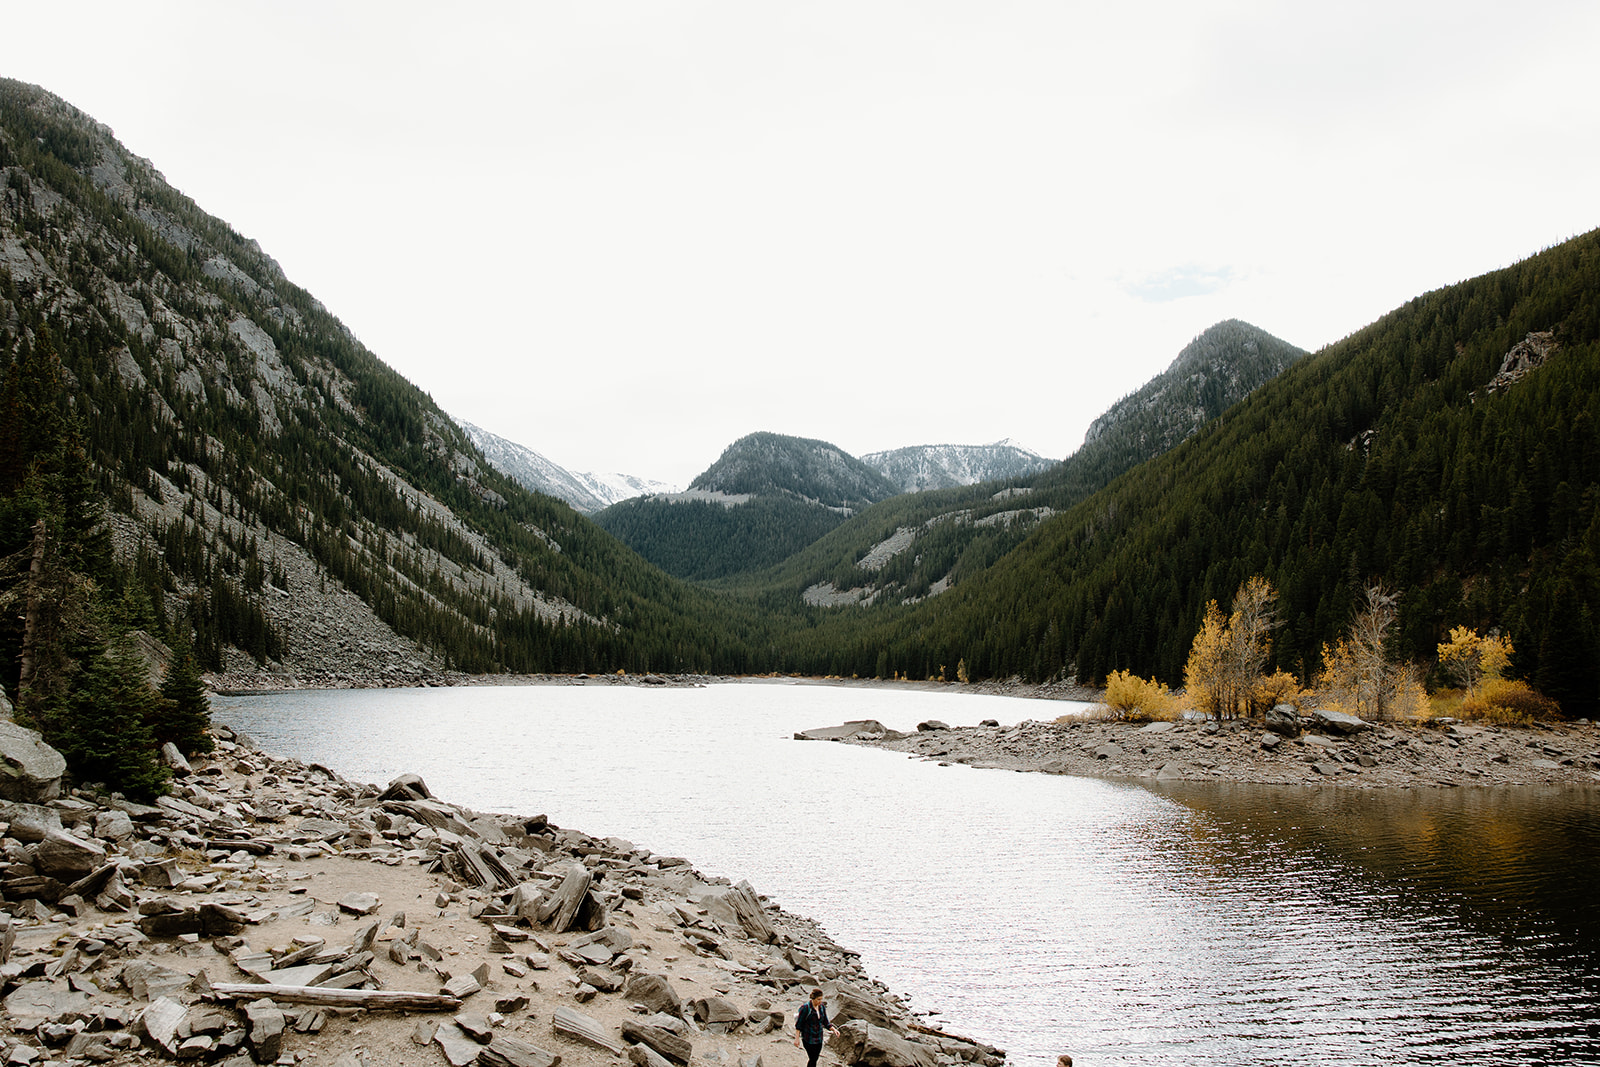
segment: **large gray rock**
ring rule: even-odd
[[[1300,732],[1301,726],[1299,713],[1292,704],[1279,704],[1268,710],[1264,717],[1264,726],[1278,735],[1286,737],[1296,737]]]
[[[1317,709],[1312,712],[1312,719],[1326,730],[1345,735],[1351,735],[1368,728],[1369,724],[1356,716],[1341,712],[1325,709]]]
[[[21,842],[30,844],[40,842],[49,832],[59,832],[64,828],[59,813],[51,808],[29,803],[11,803],[0,801],[0,820],[10,824],[6,835]]]
[[[245,1004],[244,1009],[249,1029],[248,1038],[258,1062],[267,1064],[274,1063],[282,1053],[286,1019],[282,1010],[271,999],[261,999]]]
[[[682,1015],[684,1002],[665,976],[651,973],[635,973],[630,977],[624,993],[630,1002],[641,1004],[653,1012],[662,1012],[676,1016]]]
[[[816,728],[797,732],[792,736],[797,740],[881,739],[890,731],[878,720],[853,720],[834,727]]]
[[[107,852],[98,842],[81,838],[63,831],[53,831],[47,833],[35,848],[34,866],[42,873],[57,878],[68,877],[73,880],[84,877],[105,863]]]
[[[931,1049],[902,1037],[887,1029],[869,1024],[863,1020],[853,1020],[838,1027],[839,1032],[829,1040],[828,1046],[848,1064],[870,1067],[937,1067],[937,1058]]]
[[[33,1029],[42,1024],[53,1023],[68,1023],[88,1017],[92,1009],[90,998],[83,993],[57,987],[46,981],[35,981],[20,985],[5,998],[3,1006],[12,1027],[16,1029]]]
[[[58,751],[43,742],[38,732],[6,719],[0,721],[0,798],[27,803],[41,803],[58,798],[61,790],[61,778],[66,769],[66,761]]]

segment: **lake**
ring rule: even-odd
[[[1373,790],[1168,783],[1159,786],[947,766],[859,746],[791,740],[794,731],[868,717],[907,731],[929,717],[956,724],[1054,718],[1075,705],[954,693],[770,682],[677,689],[592,685],[304,692],[214,699],[213,714],[271,752],[327,765],[349,779],[379,783],[415,771],[438,797],[484,811],[547,815],[555,823],[691,859],[703,873],[747,880],[789,910],[816,918],[876,976],[946,1027],[1008,1049],[1012,1064],[1046,1067],[1065,1050],[1081,1065],[1369,1065],[1455,1063],[1600,1064],[1600,794],[1593,790]]]

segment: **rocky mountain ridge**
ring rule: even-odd
[[[881,472],[904,493],[949,488],[1014,478],[1024,478],[1052,466],[1056,462],[1027,449],[1009,438],[983,445],[948,444],[912,446],[863,455],[860,460]]]
[[[640,496],[674,493],[676,488],[667,484],[633,475],[616,473],[602,474],[571,471],[527,447],[493,433],[457,417],[456,422],[479,449],[488,463],[529,490],[562,499],[580,513],[591,514],[620,501]]]
[[[1085,435],[1085,446],[1102,442],[1118,434],[1136,439],[1145,453],[1156,454],[1171,449],[1198,430],[1200,426],[1253,389],[1308,353],[1240,320],[1226,320],[1207,329],[1183,348],[1165,371],[1119,401],[1091,423]]]

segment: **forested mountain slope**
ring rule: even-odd
[[[404,678],[437,666],[467,670],[736,669],[744,667],[714,600],[663,576],[560,502],[527,492],[488,466],[464,434],[424,394],[387,367],[255,245],[197,207],[89,117],[34,86],[0,80],[0,466],[8,470],[0,517],[0,558],[29,552],[35,522],[53,508],[28,474],[80,440],[99,493],[109,502],[120,568],[99,581],[112,584],[122,622],[162,632],[193,627],[201,656],[210,667],[262,664],[286,670]],[[0,669],[14,685],[20,633],[9,623],[0,632]],[[61,414],[68,428],[46,439],[28,428],[42,424],[41,411]]]
[[[805,547],[865,506],[896,494],[897,489],[883,474],[827,442],[770,433],[754,433],[736,441],[681,494],[660,495],[624,501],[595,515],[595,522],[671,575],[696,580],[714,579],[772,565]]]
[[[963,660],[973,677],[1064,675],[1093,680],[1121,667],[1176,683],[1207,599],[1227,602],[1244,578],[1262,573],[1280,592],[1276,662],[1305,676],[1318,665],[1320,645],[1343,631],[1358,590],[1377,580],[1400,592],[1399,653],[1426,662],[1451,625],[1504,629],[1516,644],[1512,668],[1572,711],[1593,711],[1600,681],[1600,407],[1600,231],[1594,231],[1497,272],[1421,296],[1335,345],[1296,363],[1178,448],[1134,470],[1034,532],[1008,559],[940,597],[884,619],[825,619],[796,650],[793,669],[872,674],[895,670],[920,676]]]
[[[951,489],[898,496],[868,509],[775,568],[718,584],[776,608],[801,600],[817,608],[903,604],[941,593],[997,564],[1038,526],[1111,482],[1114,477],[1171,448],[1306,353],[1247,323],[1229,320],[1210,327],[1184,348],[1166,370],[1114,405],[1092,425],[1084,445],[1065,460],[1030,476]]]

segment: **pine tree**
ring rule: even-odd
[[[156,716],[159,696],[149,684],[144,664],[126,637],[111,648],[104,648],[87,662],[71,693],[56,699],[62,706],[50,718],[54,724],[48,738],[61,751],[78,782],[95,782],[145,802],[166,791],[167,771],[158,761],[156,740],[148,722]]]
[[[215,744],[210,734],[210,708],[190,640],[185,632],[176,642],[160,688],[162,700],[154,731],[156,743],[173,742],[185,756],[212,751]]]

